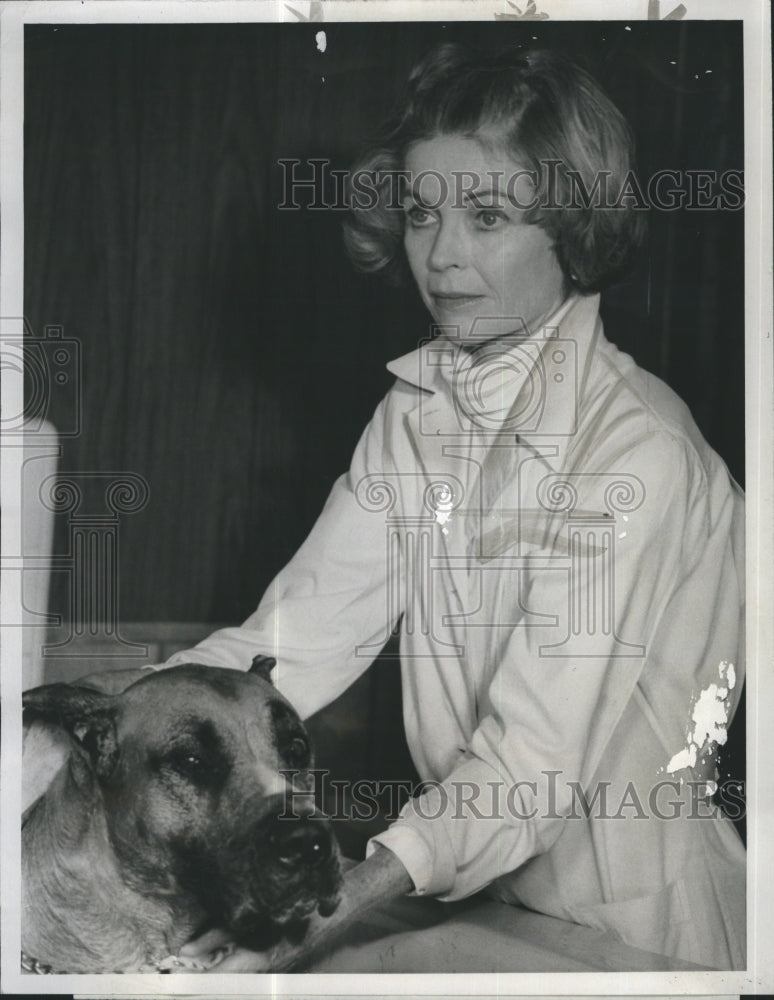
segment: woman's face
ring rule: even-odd
[[[506,153],[489,150],[477,140],[453,134],[419,141],[410,148],[405,162],[410,184],[402,205],[405,213],[405,251],[423,300],[438,325],[458,327],[462,343],[471,346],[522,329],[522,322],[533,333],[565,297],[565,282],[551,239],[539,226],[526,223],[524,207],[533,198],[529,179]]]

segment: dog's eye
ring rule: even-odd
[[[202,757],[196,751],[182,747],[184,748],[176,748],[169,756],[169,764],[177,771],[185,775],[193,775],[202,769],[203,763]]]
[[[310,755],[309,744],[305,738],[297,736],[289,744],[286,754],[288,760],[295,765],[303,765],[308,763]]]
[[[175,787],[179,787],[181,780],[202,789],[217,789],[223,787],[231,769],[231,759],[213,726],[210,722],[184,717],[178,721],[178,730],[166,744],[150,750],[148,759],[149,767],[165,781],[174,783]]]

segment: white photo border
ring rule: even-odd
[[[774,712],[774,591],[771,580],[774,561],[774,479],[772,305],[771,89],[770,12],[767,0],[536,0],[539,11],[558,21],[649,19],[742,20],[744,45],[746,218],[745,227],[745,279],[748,657],[747,695],[748,895],[748,970],[740,972],[371,975],[367,981],[368,995],[651,995],[755,994],[774,990],[774,840],[767,831],[774,820],[774,756],[768,735]],[[323,11],[324,21],[485,20],[526,8],[532,0],[493,2],[486,0],[298,0],[286,1],[99,0],[20,3],[4,2],[0,24],[0,317],[23,317],[23,36],[25,23],[65,23],[304,22]],[[147,996],[182,995],[363,996],[362,977],[335,975],[194,975],[22,975],[19,968],[20,941],[21,637],[18,627],[2,634],[2,851],[0,856],[2,895],[2,989],[23,994],[56,993]],[[2,450],[2,551],[20,551],[19,477],[24,453],[6,440]],[[3,573],[0,601],[2,620],[10,620],[21,605],[19,574]],[[2,366],[2,399],[11,412],[21,412],[22,374]]]

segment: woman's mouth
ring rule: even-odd
[[[445,311],[450,311],[461,310],[469,307],[483,298],[482,295],[462,293],[431,293],[431,299],[436,307]]]

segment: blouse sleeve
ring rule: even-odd
[[[408,802],[398,821],[368,844],[380,843],[397,854],[409,871],[417,890],[450,899],[463,898],[550,848],[560,833],[571,805],[567,800],[570,783],[589,780],[636,684],[645,658],[615,656],[615,635],[587,637],[588,650],[576,646],[573,657],[551,655],[557,629],[513,628],[487,691],[490,710],[480,721],[449,777]],[[642,505],[626,519],[626,537],[617,544],[614,572],[615,614],[618,634],[649,649],[665,607],[693,553],[705,551],[708,526],[706,494],[697,460],[685,452],[685,446],[664,433],[652,437],[621,458],[609,471],[635,472],[645,487]],[[566,573],[532,572],[527,592],[517,596],[526,607],[568,622],[568,590]],[[603,511],[590,475],[585,495],[579,497],[578,508]],[[723,583],[707,575],[708,607],[712,607],[711,590]],[[500,791],[497,808],[491,807],[494,786]],[[583,573],[578,586],[587,588],[589,574]],[[561,774],[560,782],[546,782],[551,773]],[[504,609],[501,614],[518,615],[518,608]],[[690,696],[690,680],[685,681],[686,697]]]
[[[276,657],[277,663],[272,679],[304,719],[332,701],[363,673],[375,656],[363,650],[387,638],[398,617],[388,621],[383,526],[359,504],[355,487],[369,471],[382,468],[383,421],[388,399],[382,401],[356,447],[349,471],[337,480],[312,531],[293,558],[268,587],[256,611],[239,627],[220,629],[192,649],[176,653],[165,666],[193,662],[247,670],[256,654]]]

